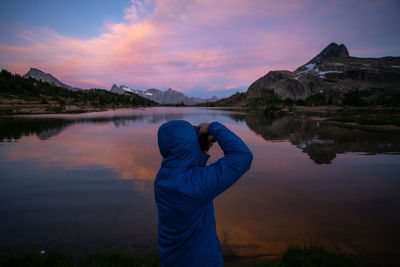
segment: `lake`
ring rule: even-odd
[[[225,255],[248,256],[277,255],[289,244],[321,243],[345,252],[382,257],[399,257],[398,241],[400,237],[400,134],[369,131],[335,126],[297,116],[267,117],[261,112],[202,108],[159,108],[123,109],[97,113],[25,116],[0,119],[0,251],[59,249],[78,252],[100,249],[131,251],[151,251],[157,249],[157,213],[153,193],[154,178],[160,166],[161,158],[157,144],[157,130],[162,123],[174,119],[183,119],[195,124],[205,121],[220,121],[247,142],[254,155],[252,167],[236,184],[215,199],[214,203],[218,235]],[[218,145],[213,145],[209,165],[224,155]]]

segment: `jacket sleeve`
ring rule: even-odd
[[[200,199],[205,201],[213,199],[232,185],[250,168],[253,156],[246,144],[235,134],[219,122],[213,122],[209,125],[208,132],[215,137],[224,153],[224,157],[209,166],[194,168],[191,176],[192,178],[192,189],[194,192]]]

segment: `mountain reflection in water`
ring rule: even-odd
[[[400,135],[398,134],[368,131],[352,128],[340,127],[313,120],[291,116],[278,118],[268,117],[260,115],[256,116],[247,115],[246,118],[246,123],[251,130],[262,136],[265,140],[278,141],[289,141],[294,145],[305,153],[317,164],[329,164],[339,154],[350,152],[374,154],[387,153],[395,153],[400,152]]]
[[[400,203],[400,182],[398,178],[400,171],[400,134],[369,131],[340,127],[314,121],[304,117],[266,117],[263,113],[199,108],[149,108],[133,110],[119,110],[89,114],[6,117],[0,118],[0,213],[2,217],[0,224],[0,252],[20,248],[40,248],[52,246],[82,250],[91,247],[104,249],[141,250],[156,249],[157,219],[153,193],[153,182],[161,160],[157,145],[157,129],[163,122],[174,119],[184,119],[196,124],[205,121],[220,121],[237,133],[248,144],[254,155],[253,167],[234,186],[215,199],[215,213],[218,233],[225,255],[257,256],[278,253],[288,244],[317,240],[353,253],[367,252],[382,255],[398,255],[397,243],[400,236],[398,207]],[[210,163],[224,155],[217,145],[212,147]]]
[[[308,155],[316,164],[330,164],[337,154],[350,153],[381,154],[382,153],[400,153],[400,139],[399,134],[369,131],[353,128],[349,128],[332,125],[302,117],[289,116],[277,117],[268,117],[261,113],[250,112],[243,114],[228,114],[228,116],[237,122],[244,121],[251,130],[262,137],[267,141],[288,141]],[[57,135],[67,127],[75,123],[90,123],[94,124],[109,123],[111,120],[116,127],[127,127],[139,121],[145,121],[149,123],[157,123],[177,119],[184,119],[184,114],[153,113],[146,116],[138,115],[103,117],[76,118],[72,119],[58,117],[60,118],[17,118],[13,117],[0,119],[2,127],[2,131],[0,131],[0,141],[8,141],[17,140],[24,136],[36,134],[42,141]]]

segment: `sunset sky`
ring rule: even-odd
[[[53,75],[66,84],[82,88],[101,88],[110,89],[113,83],[126,85],[136,89],[156,88],[163,90],[171,88],[191,96],[209,97],[213,95],[227,96],[237,91],[245,91],[251,83],[271,70],[282,69],[292,70],[308,61],[331,42],[344,43],[352,56],[365,57],[400,56],[400,1],[379,0],[339,0],[335,1],[321,0],[286,1],[262,0],[101,0],[68,1],[43,0],[1,0],[0,5],[0,68],[23,75],[33,66]]]

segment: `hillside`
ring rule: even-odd
[[[3,69],[0,74],[0,114],[24,114],[47,113],[65,113],[78,112],[97,111],[115,108],[129,107],[148,106],[156,105],[156,103],[132,93],[126,93],[122,95],[116,94],[103,89],[77,90],[72,90],[33,78],[26,79],[18,75],[14,75]]]
[[[264,76],[253,82],[249,87],[245,95],[245,101],[241,100],[242,106],[257,106],[281,103],[307,105],[345,105],[362,106],[373,105],[400,106],[400,57],[366,58],[351,57],[345,45],[341,44],[331,43],[317,55],[305,64],[299,67],[295,71],[283,70],[270,71]],[[238,96],[233,96],[228,99],[218,101],[215,105],[223,105],[228,102],[232,102],[232,105],[237,105],[239,101],[233,101]]]

